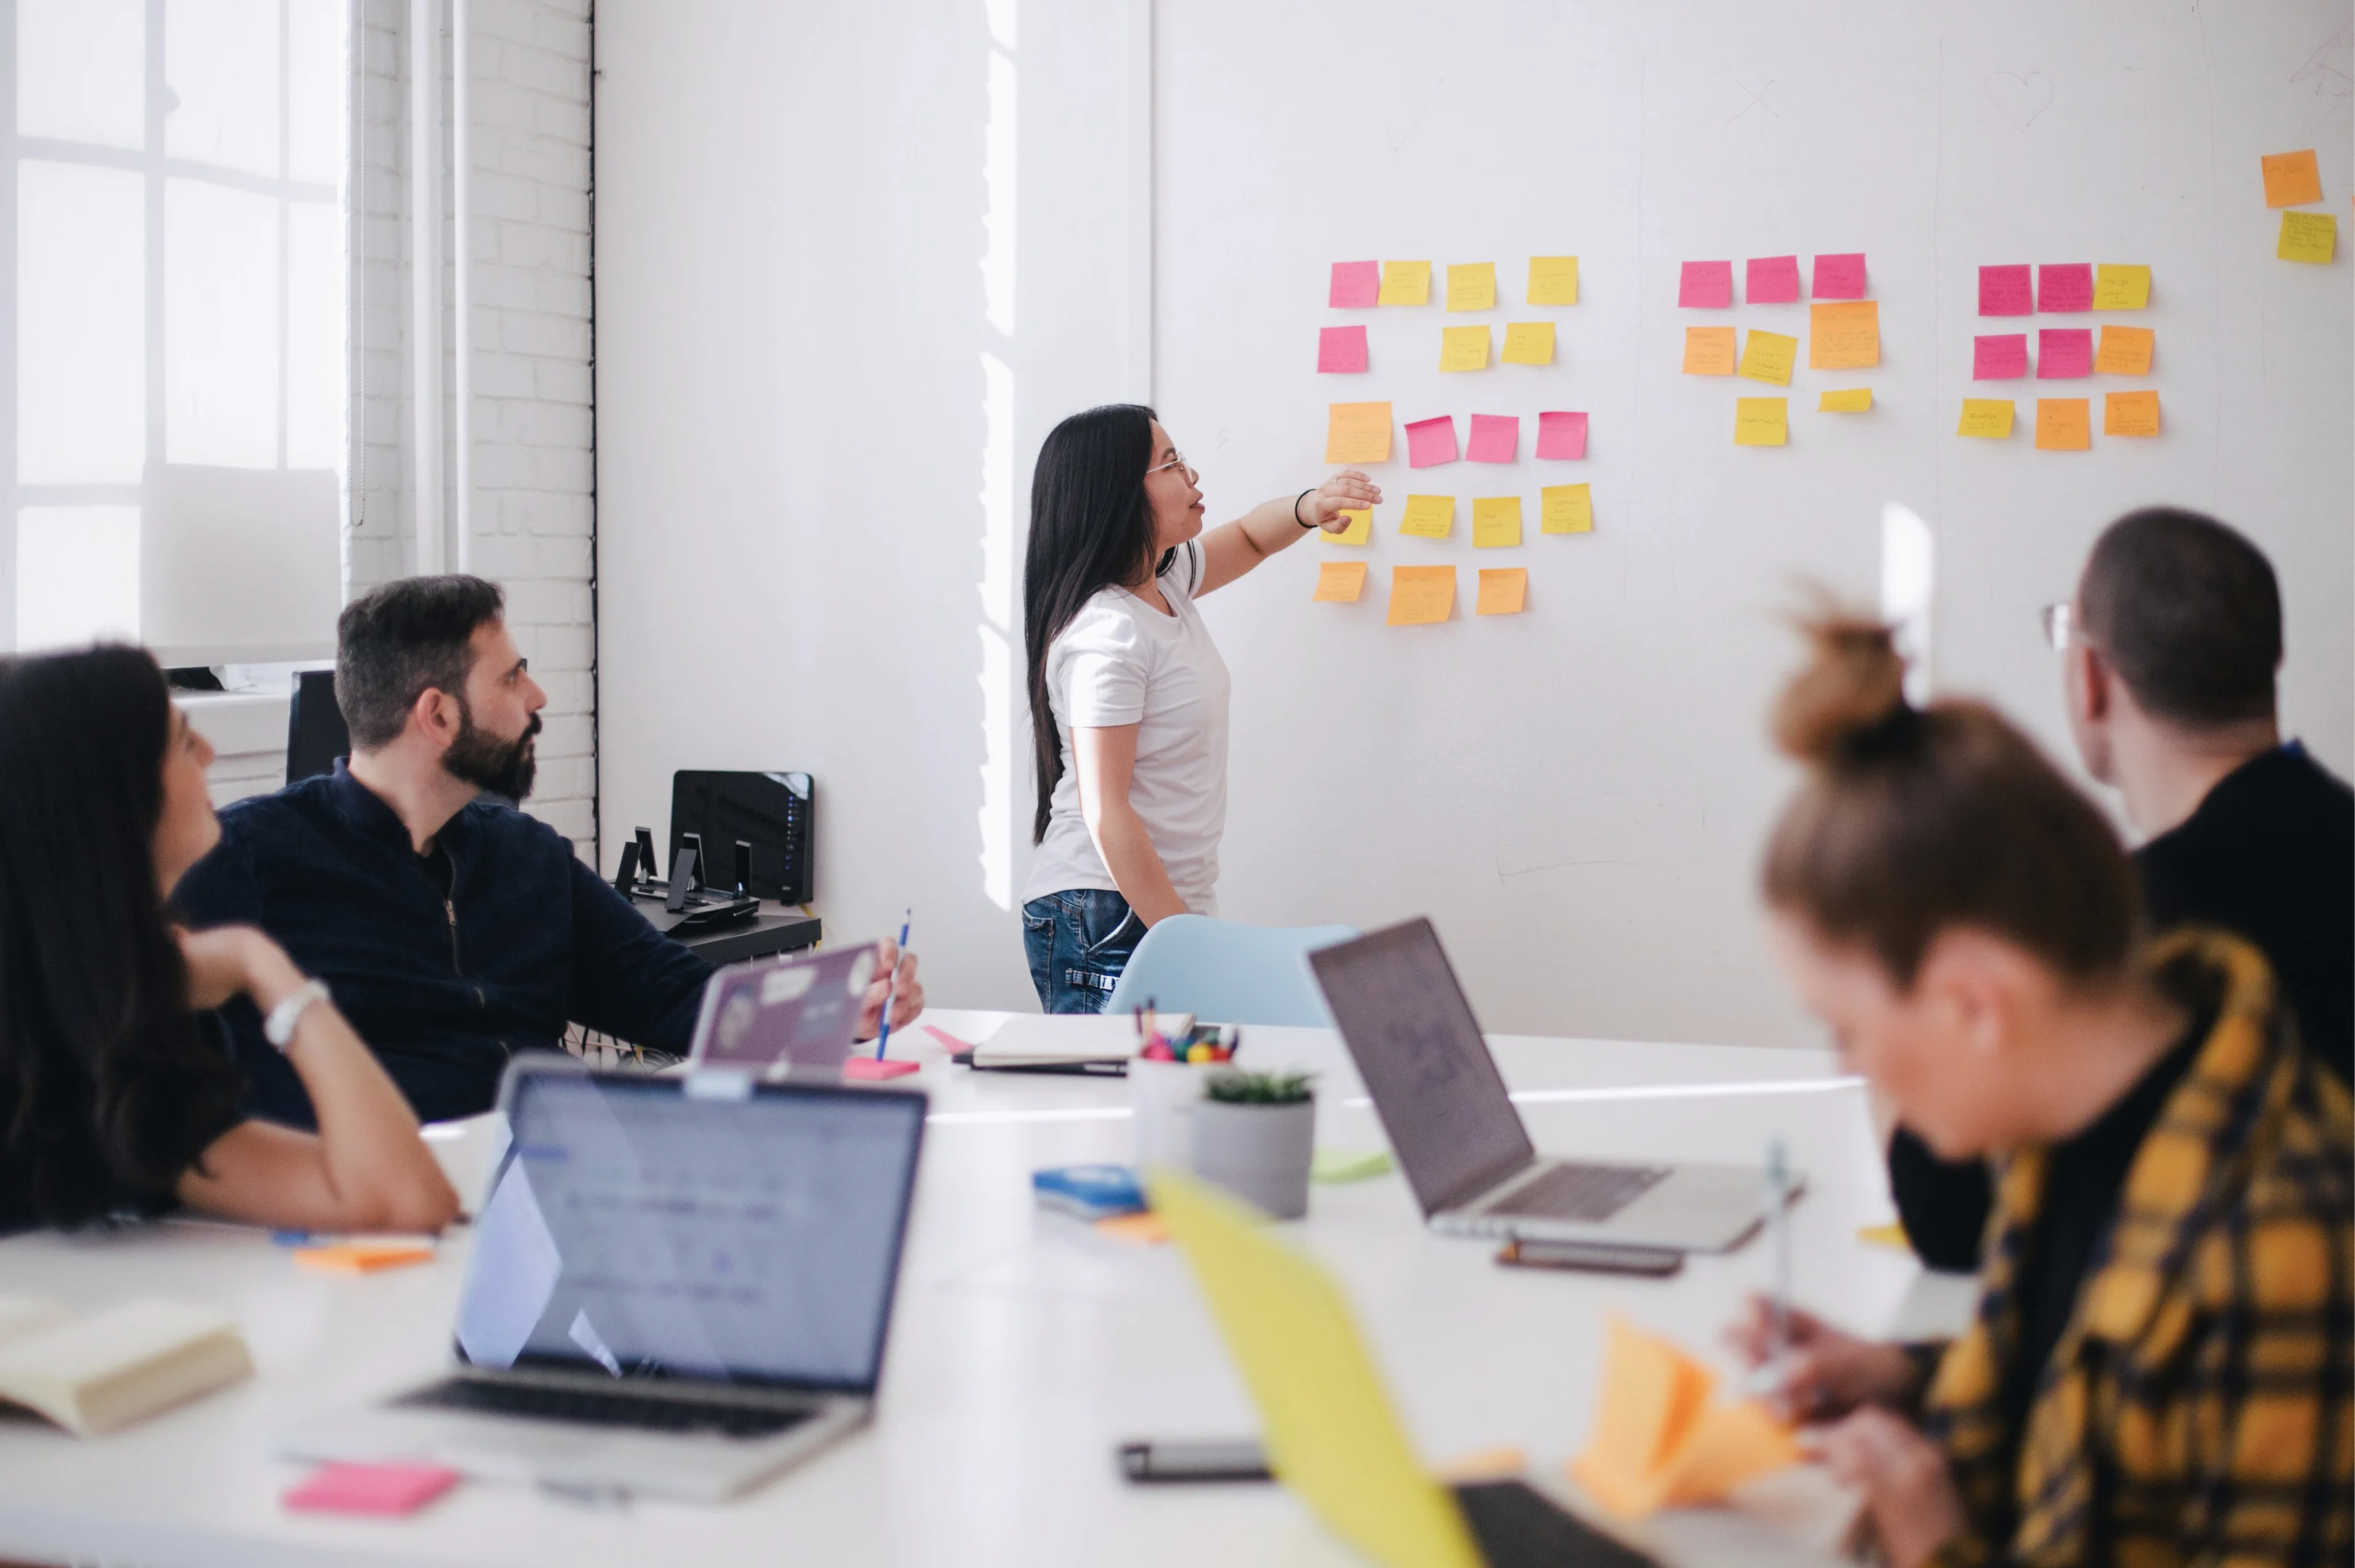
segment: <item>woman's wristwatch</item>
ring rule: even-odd
[[[282,1053],[287,1050],[304,1013],[314,1003],[330,1000],[329,988],[324,981],[313,977],[289,994],[271,1009],[263,1022],[263,1033],[269,1043]]]

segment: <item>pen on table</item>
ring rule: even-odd
[[[882,1061],[891,1029],[891,1012],[897,976],[900,965],[904,960],[911,924],[912,912],[911,907],[903,912],[903,922],[900,933],[895,958],[888,977],[886,994],[882,1007],[882,1017],[875,1059]]]
[[[1766,1172],[1767,1221],[1774,1251],[1774,1288],[1770,1309],[1769,1336],[1770,1357],[1766,1363],[1779,1382],[1790,1345],[1791,1252],[1787,1213],[1790,1182],[1787,1150],[1784,1140],[1778,1136],[1770,1141]]]

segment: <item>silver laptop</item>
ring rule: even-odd
[[[1762,1221],[1765,1186],[1763,1168],[1713,1165],[1605,1163],[1540,1158],[1527,1134],[1456,978],[1428,921],[1418,919],[1307,955],[1310,964],[1428,1223],[1445,1233],[1589,1241],[1700,1251],[1725,1251],[1742,1243]]]
[[[798,1461],[868,1420],[880,1372],[927,1108],[922,1093],[822,1084],[754,1085],[744,1073],[670,1077],[586,1072],[559,1057],[512,1063],[500,1095],[513,1135],[478,1221],[454,1333],[455,1366],[444,1376],[375,1407],[313,1424],[281,1439],[285,1456],[307,1460],[420,1461],[578,1495],[644,1493],[693,1501],[725,1499]]]

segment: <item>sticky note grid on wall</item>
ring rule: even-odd
[[[2157,330],[2120,321],[2045,325],[2020,320],[2019,330],[1977,331],[1970,339],[1970,387],[1962,396],[1957,437],[2007,444],[2012,438],[2018,400],[1973,395],[1985,381],[2069,381],[2118,377],[2146,379],[2152,374]],[[1991,262],[1977,268],[1977,315],[1983,318],[2074,317],[2149,310],[2153,297],[2153,269],[2143,262]],[[2094,451],[2094,396],[2041,396],[2032,400],[2032,451],[2077,453]],[[2153,387],[2100,391],[2102,437],[2148,439],[2160,434],[2159,392]],[[2265,164],[2268,199],[2278,193],[2274,159]]]

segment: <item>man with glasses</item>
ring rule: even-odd
[[[2097,540],[2073,600],[2044,608],[2045,636],[2062,656],[2070,728],[2089,773],[2118,791],[2125,816],[2144,841],[2135,856],[2153,931],[2198,923],[2232,929],[2263,949],[2296,1015],[2305,1042],[2343,1082],[2355,1071],[2355,794],[2279,731],[2275,685],[2284,642],[2278,587],[2270,563],[2249,539],[2212,518],[2185,510],[2154,507],[2120,517]],[[1890,1145],[1891,1186],[1909,1237],[1924,1261],[1940,1267],[1974,1268],[1991,1200],[1985,1167],[1942,1165],[1902,1125]]]

